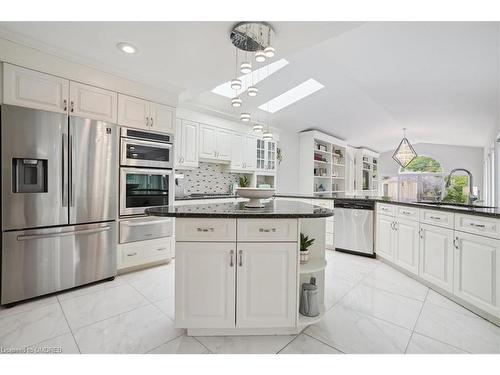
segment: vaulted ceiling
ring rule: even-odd
[[[498,22],[277,22],[272,23],[276,30],[276,59],[285,58],[290,64],[258,84],[260,95],[246,100],[245,104],[254,117],[286,130],[299,131],[312,128],[319,129],[347,140],[350,144],[384,151],[393,148],[402,135],[401,128],[408,127],[408,137],[414,142],[483,146],[490,131],[498,126],[499,46]],[[179,92],[181,105],[204,108],[238,117],[239,111],[230,107],[229,99],[210,92],[215,87],[234,76],[234,50],[228,38],[232,22],[89,22],[85,23],[55,22],[1,22],[0,36],[62,57],[148,84]],[[271,115],[256,107],[311,78],[321,82],[325,88]],[[140,53],[131,57],[122,53],[114,46],[122,40],[136,44]]]

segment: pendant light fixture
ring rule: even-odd
[[[242,103],[241,99],[238,95],[238,91],[240,90],[242,86],[242,81],[237,78],[231,82],[231,86],[235,91],[235,95],[236,96],[231,99],[231,103],[232,107],[241,107]],[[238,62],[238,49],[235,49],[235,76],[237,76]],[[233,87],[233,81],[238,81],[239,81],[239,84],[235,82],[235,87]]]
[[[262,138],[265,140],[272,140],[273,136],[271,131],[270,130],[268,125],[267,128],[263,133]]]
[[[251,121],[251,117],[250,113],[246,112],[242,112],[240,116],[240,120],[243,122],[249,122]]]
[[[271,31],[269,28],[268,33],[267,42],[267,46],[263,51],[265,55],[267,58],[271,58],[274,57],[276,51],[274,50],[276,49],[271,46]]]
[[[240,90],[242,87],[242,81],[240,79],[236,78],[232,80],[231,81],[231,88],[235,90]]]
[[[253,127],[252,128],[253,131],[256,132],[262,132],[263,130],[263,125],[258,123],[254,123]]]
[[[241,63],[240,68],[241,73],[246,74],[250,73],[252,70],[252,66],[250,62],[246,61]]]
[[[234,97],[233,99],[232,97],[231,103],[232,107],[241,107],[242,103],[242,100],[238,97]]]
[[[266,59],[266,55],[264,51],[260,50],[255,53],[255,60],[258,62],[264,62]]]
[[[403,128],[403,138],[392,156],[395,161],[405,169],[417,155],[414,149],[406,137],[406,128]]]

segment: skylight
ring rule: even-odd
[[[313,79],[310,79],[280,95],[261,105],[257,108],[270,113],[274,113],[304,98],[310,95],[323,88],[325,86]]]
[[[263,80],[284,67],[290,63],[286,59],[281,59],[270,64],[256,70],[250,73],[238,77],[242,82],[242,89],[236,91],[230,87],[230,80],[216,87],[212,91],[213,93],[229,98],[240,95],[243,91],[244,93],[248,87],[254,85]]]

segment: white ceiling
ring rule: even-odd
[[[275,44],[278,53],[275,58],[285,58],[291,63],[259,84],[259,96],[245,101],[254,118],[271,122],[274,126],[293,131],[316,128],[345,139],[352,145],[369,147],[381,151],[393,149],[401,138],[401,128],[407,127],[410,141],[417,142],[483,146],[491,129],[497,126],[498,117],[499,51],[497,23],[473,22],[354,23],[347,22],[272,22],[277,32]],[[78,22],[45,22],[0,22],[0,36],[97,68],[161,88],[176,89],[181,93],[180,101],[192,106],[199,106],[238,116],[239,112],[230,108],[228,99],[209,92],[216,86],[232,78],[234,74],[234,50],[227,37],[233,23],[225,22]],[[257,109],[258,105],[311,78],[319,81],[325,88],[302,100],[271,115]],[[140,54],[127,56],[114,47],[120,41],[129,41],[139,48]]]

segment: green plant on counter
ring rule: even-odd
[[[468,184],[468,176],[451,176],[451,183],[450,187],[446,189],[445,195],[442,201],[444,202],[463,203],[467,203],[467,197],[464,193],[464,189]]]
[[[314,243],[315,239],[313,238],[309,239],[309,237],[304,235],[303,233],[300,233],[300,251],[308,251],[309,247]]]
[[[250,183],[250,182],[247,176],[241,176],[243,177],[239,177],[239,186],[243,188],[248,187],[249,187]]]
[[[276,151],[276,159],[278,163],[278,165],[281,164],[282,160],[283,160],[283,156],[282,149],[278,147]]]

